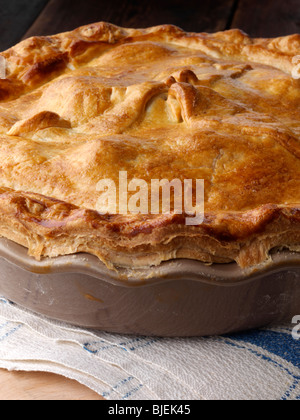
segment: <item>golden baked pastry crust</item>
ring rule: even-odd
[[[108,266],[147,267],[174,258],[191,258],[210,263],[235,261],[243,268],[267,261],[270,249],[287,247],[298,251],[300,244],[300,81],[292,77],[295,56],[300,55],[300,35],[269,39],[252,39],[237,29],[213,34],[187,33],[176,27],[167,25],[144,29],[126,29],[102,22],[82,27],[70,32],[53,36],[31,38],[2,53],[7,63],[7,78],[0,81],[0,234],[28,248],[29,254],[37,258],[87,252],[96,255]],[[119,171],[127,171],[129,179],[205,179],[205,220],[200,226],[185,226],[185,215],[170,214],[146,215],[100,215],[96,210],[98,181],[104,178],[118,181]]]

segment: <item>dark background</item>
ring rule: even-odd
[[[4,50],[12,46],[22,39],[35,35],[48,35],[70,30],[82,25],[98,21],[105,21],[126,27],[144,27],[162,24],[174,24],[187,31],[204,32],[213,32],[233,28],[240,28],[250,35],[257,37],[273,37],[291,34],[300,32],[300,0],[151,0],[147,1],[111,0],[0,0],[0,50]]]

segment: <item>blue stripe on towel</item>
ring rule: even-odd
[[[281,398],[281,400],[287,400],[291,397],[291,393],[295,390],[296,390],[298,386],[300,381],[296,379],[295,379],[293,383],[291,385],[285,392]],[[295,400],[299,399],[300,395],[299,395],[294,398]]]
[[[289,362],[295,366],[300,369],[300,342],[293,339],[292,335],[286,333],[262,330],[255,330],[242,333],[225,335],[223,336],[233,340],[252,344],[262,348],[270,353],[274,354]]]

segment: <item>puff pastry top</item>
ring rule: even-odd
[[[101,22],[55,36],[31,38],[0,54],[6,59],[6,79],[0,80],[0,234],[29,248],[29,254],[37,258],[82,252],[95,254],[110,267],[121,266],[151,266],[172,258],[193,258],[208,262],[222,262],[237,261],[243,268],[266,261],[269,250],[278,247],[300,248],[300,81],[292,77],[296,57],[300,52],[300,35],[269,39],[252,39],[237,29],[214,34],[187,33],[176,27],[167,25],[144,29],[127,29]],[[100,215],[96,210],[98,181],[106,177],[118,181],[119,171],[128,171],[128,178],[157,179],[205,179],[205,221],[200,226],[185,226],[184,215],[169,214],[149,215]]]

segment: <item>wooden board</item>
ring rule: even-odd
[[[143,1],[117,0],[108,1],[106,0],[51,0],[38,18],[24,36],[25,37],[36,35],[47,35],[73,29],[79,26],[97,21],[105,21],[125,27],[145,27],[163,24],[174,24],[188,31],[206,31],[211,32],[225,29],[232,12],[232,8],[235,2],[234,0],[162,0]]]
[[[49,373],[31,372],[10,372],[6,370],[0,369],[0,401],[15,400],[104,400],[99,395],[75,381],[65,378],[61,376]]]

